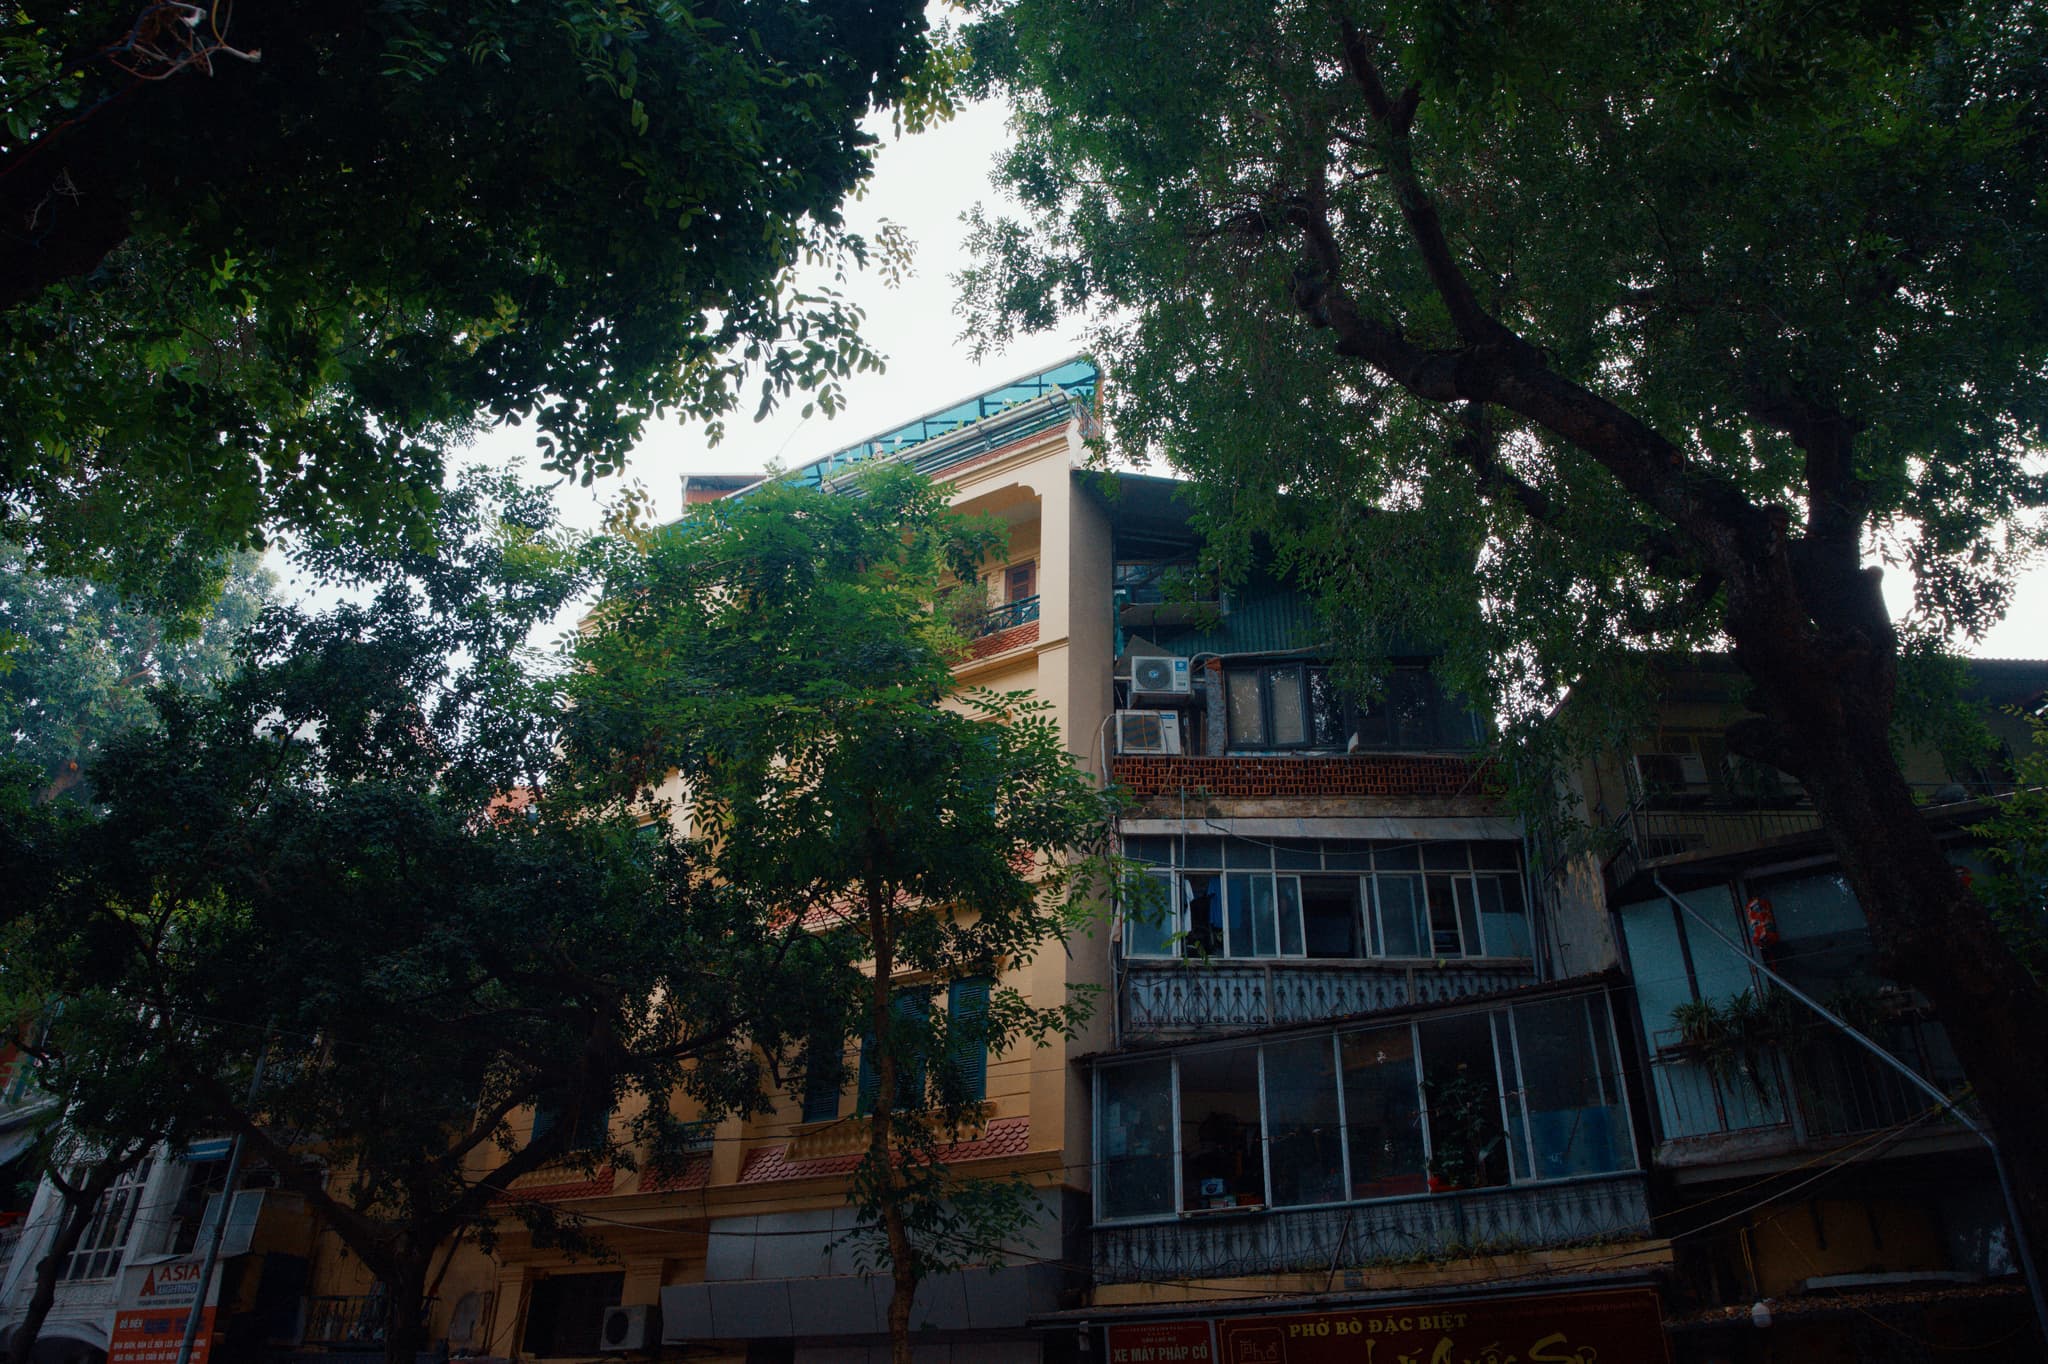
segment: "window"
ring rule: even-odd
[[[585,1153],[601,1150],[608,1140],[611,1108],[607,1106],[601,1108],[593,1107],[580,1113],[577,1117],[566,1151]],[[548,1099],[535,1104],[530,1141],[538,1141],[553,1133],[565,1117],[565,1108],[560,1100]]]
[[[1323,667],[1297,662],[1225,670],[1225,702],[1229,747],[1235,749],[1342,748],[1348,740],[1344,708]]]
[[[1445,695],[1432,672],[1424,666],[1396,666],[1386,674],[1379,698],[1354,709],[1353,728],[1362,751],[1433,751],[1470,749],[1484,737],[1481,721],[1472,710]]]
[[[76,1248],[67,1259],[60,1277],[64,1281],[107,1279],[113,1277],[121,1267],[143,1190],[154,1164],[146,1157],[116,1181],[100,1199]],[[85,1176],[82,1170],[74,1174],[74,1180]]]
[[[1128,957],[1439,958],[1530,958],[1532,941],[1516,846],[1512,842],[1260,842],[1242,839],[1152,837],[1128,840],[1126,854],[1154,867],[1126,891],[1124,950]]]
[[[1259,1093],[1259,1060],[1256,1046],[1189,1054],[1179,1059],[1183,1208],[1190,1210],[1254,1207],[1266,1203]]]
[[[805,1087],[803,1092],[801,1121],[805,1123],[825,1122],[837,1120],[845,1081],[845,1063],[844,1048],[839,1038],[820,1036],[811,1039],[805,1050]]]
[[[1034,561],[1025,561],[1008,566],[1004,572],[1004,598],[1006,603],[1014,603],[1037,594],[1036,566]]]
[[[1174,1063],[1169,1059],[1103,1068],[1098,1077],[1098,1130],[1101,1156],[1100,1215],[1108,1219],[1175,1212]]]
[[[534,1356],[590,1355],[598,1353],[605,1308],[621,1305],[623,1272],[554,1275],[537,1280],[531,1286],[522,1345],[523,1353]]]
[[[985,1099],[988,1055],[989,1004],[994,982],[982,976],[952,982],[948,987],[943,1033],[945,1058],[935,1074],[931,1074],[922,1053],[899,1062],[899,1107],[920,1108],[928,1101],[928,1082],[938,1085],[938,1099],[949,1104],[975,1103]],[[926,1019],[932,1000],[927,989],[907,989],[897,993],[893,1006],[908,1038],[921,1043],[928,1037]],[[862,1039],[856,1112],[864,1116],[872,1111],[880,1087],[871,1034]]]
[[[1636,1168],[1607,996],[1596,992],[1452,1014],[1389,1027],[1333,1030],[1271,1043],[1210,1046],[1099,1068],[1095,1079],[1101,1169],[1097,1215],[1105,1220],[1368,1200],[1609,1173]]]

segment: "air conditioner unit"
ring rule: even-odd
[[[716,1125],[708,1121],[697,1121],[681,1124],[680,1149],[686,1153],[698,1154],[710,1152],[715,1146]]]
[[[660,1315],[658,1306],[651,1304],[606,1307],[602,1321],[599,1349],[609,1352],[651,1350],[660,1344]]]
[[[1191,694],[1191,677],[1188,659],[1170,656],[1134,656],[1132,658],[1132,679],[1131,688],[1133,695],[1173,695],[1186,696]]]
[[[1694,753],[1643,753],[1634,755],[1634,765],[1639,784],[1643,789],[1669,792],[1706,790],[1708,785],[1707,767],[1702,756]]]
[[[1121,710],[1116,713],[1117,729],[1117,753],[1125,754],[1177,755],[1182,752],[1180,718],[1175,712],[1150,710]]]

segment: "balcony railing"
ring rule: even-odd
[[[1291,1272],[1334,1273],[1336,1269],[1393,1262],[1419,1263],[1486,1248],[1495,1252],[1575,1245],[1650,1234],[1644,1175],[1627,1173],[1538,1186],[1506,1187],[1359,1205],[1276,1210],[1127,1225],[1097,1225],[1093,1231],[1094,1269],[1099,1283],[1144,1282]]]
[[[1638,798],[1609,825],[1618,838],[1618,847],[1608,866],[1617,888],[1672,859],[1732,852],[1776,839],[1817,832],[1821,827],[1820,814],[1801,797],[1788,796],[1772,804],[1747,803],[1715,797],[1652,796]],[[1930,811],[2008,793],[2014,788],[2012,781],[1912,782],[1914,797]]]
[[[1188,1034],[1335,1019],[1399,1008],[1476,998],[1533,983],[1535,976],[1532,964],[1496,960],[1481,964],[1440,966],[1414,963],[1312,961],[1210,962],[1130,962],[1125,978],[1126,1022],[1132,1034]]]
[[[308,1297],[302,1343],[307,1346],[340,1349],[382,1349],[386,1331],[387,1297],[380,1292],[360,1295],[324,1295]],[[429,1297],[422,1304],[423,1320],[431,1311],[433,1299]]]
[[[1785,1044],[1761,1049],[1754,1057],[1716,1063],[1696,1050],[1673,1044],[1667,1033],[1650,1067],[1663,1145],[1658,1159],[1667,1164],[1689,1164],[1688,1157],[1715,1158],[1725,1138],[1747,1136],[1749,1147],[1797,1147],[1897,1126],[1926,1115],[1933,1100],[1895,1071],[1829,1025],[1816,1024]],[[1944,1091],[1954,1092],[1963,1079],[1939,1023],[1904,1015],[1873,1028],[1873,1038]]]
[[[962,631],[971,639],[983,638],[1023,624],[1040,620],[1040,597],[1035,594],[1028,597],[1020,598],[979,614],[965,623]]]

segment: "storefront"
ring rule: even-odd
[[[1112,1322],[1101,1326],[1106,1364],[1596,1364],[1665,1364],[1668,1358],[1659,1301],[1655,1289],[1647,1285],[1576,1292],[1373,1303],[1310,1311],[1228,1311],[1204,1304],[1177,1318],[1151,1314],[1144,1319]]]

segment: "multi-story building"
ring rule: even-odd
[[[947,1157],[960,1172],[1029,1180],[1045,1215],[1003,1265],[928,1280],[912,1313],[921,1363],[1285,1364],[1693,1360],[1826,1355],[1829,1320],[1911,1338],[1975,1341],[1941,1314],[1980,1312],[1987,1331],[2025,1325],[2008,1286],[1956,1283],[2010,1269],[1995,1191],[1980,1150],[1889,1071],[1809,1020],[1765,1026],[1766,980],[1740,950],[1751,900],[1770,901],[1779,942],[1771,967],[1850,1012],[1940,1084],[1955,1078],[1937,1027],[1911,997],[1871,980],[1860,919],[1831,871],[1811,814],[1774,774],[1727,764],[1717,745],[1734,696],[1732,675],[1710,663],[1674,670],[1658,731],[1576,776],[1588,822],[1613,829],[1601,853],[1552,867],[1500,799],[1481,749],[1486,724],[1436,687],[1420,644],[1355,697],[1339,689],[1307,593],[1263,569],[1226,591],[1199,571],[1201,544],[1179,484],[1085,468],[1096,371],[1077,360],[1005,385],[803,466],[793,477],[824,487],[867,459],[899,459],[951,485],[954,506],[1009,525],[1008,552],[987,565],[958,680],[1046,699],[1076,761],[1133,796],[1118,833],[1133,878],[1115,917],[1014,969],[1005,982],[1041,1004],[1090,987],[1101,1003],[1081,1034],[963,1066],[985,1104],[982,1125]],[[883,1358],[888,1281],[853,1262],[847,1179],[867,1144],[857,1056],[843,1085],[785,1097],[768,1113],[707,1126],[681,1166],[541,1171],[516,1183],[490,1231],[449,1248],[428,1313],[437,1351],[502,1360],[648,1356],[775,1364],[870,1364]],[[220,1342],[300,1359],[382,1349],[379,1286],[332,1234],[267,1212],[235,1257]],[[189,1154],[157,1160],[85,1252],[130,1266],[189,1247],[196,1175]],[[81,1359],[106,1348],[122,1283],[91,1260],[71,1275],[51,1332]],[[1964,844],[1986,776],[1928,769],[1930,812]],[[601,1259],[535,1241],[512,1204],[555,1205],[604,1243]],[[2006,700],[2036,699],[2046,668],[1998,664],[1979,673]],[[744,494],[754,479],[693,475],[686,503]],[[1841,1295],[1844,1274],[1917,1310]],[[0,1296],[18,1312],[23,1255]],[[1758,1300],[1779,1312],[1768,1332],[1750,1324]]]
[[[2037,1358],[2038,1345],[1988,1147],[1923,1088],[1798,997],[1803,994],[1946,1094],[1961,1094],[1963,1077],[1925,1000],[1879,973],[1863,916],[1800,788],[1776,769],[1730,757],[1721,737],[1741,712],[1742,679],[1729,658],[1667,659],[1654,721],[1631,746],[1587,764],[1574,783],[1586,823],[1607,833],[1600,853],[1570,863],[1550,886],[1554,917],[1573,926],[1583,960],[1617,959],[1628,973],[1620,1024],[1642,1057],[1649,1161],[1664,1189],[1658,1224],[1679,1246],[1669,1296],[1677,1360]],[[2048,662],[1981,661],[1971,665],[1972,689],[2000,750],[1981,765],[1954,771],[1928,748],[1906,750],[1906,772],[1961,869],[1977,866],[1969,829],[2012,784],[2011,758],[2031,741],[2025,718],[2048,698]]]

